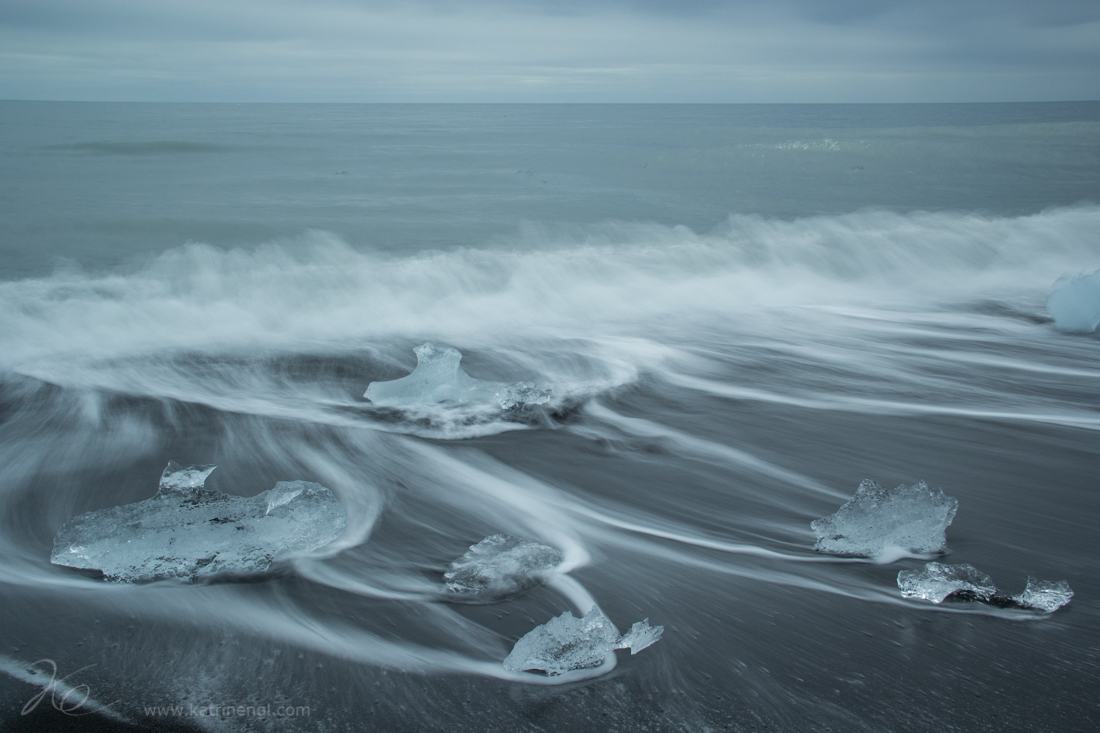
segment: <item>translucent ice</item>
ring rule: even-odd
[[[194,580],[222,573],[252,574],[265,572],[273,561],[294,553],[312,550],[328,544],[343,532],[346,522],[346,512],[328,488],[306,481],[278,482],[274,488],[250,498],[224,494],[204,487],[205,478],[214,470],[214,466],[181,467],[171,461],[163,474],[157,495],[144,501],[82,514],[66,522],[55,539],[51,560],[56,565],[101,570],[108,580],[134,582],[171,578]]]
[[[486,538],[473,546],[459,559],[454,562],[444,576],[450,590],[461,595],[464,600],[479,600],[490,601],[517,594],[546,581],[548,577],[564,560],[562,553],[551,547],[510,536],[497,534]]]
[[[585,617],[578,618],[568,611],[531,631],[516,642],[512,651],[504,661],[505,668],[515,671],[532,670],[541,670],[552,676],[572,670],[596,666],[602,662],[607,653],[616,648],[621,637],[613,624],[598,608],[593,608]]]
[[[285,505],[292,501],[302,493],[305,489],[304,482],[299,481],[297,482],[278,482],[274,488],[265,493],[267,500],[266,510],[265,515],[270,514],[273,509]]]
[[[159,491],[174,491],[182,493],[191,493],[203,490],[205,481],[217,466],[211,465],[194,466],[183,468],[171,461],[162,475],[159,484]]]
[[[656,642],[663,634],[663,626],[649,627],[648,620],[636,623],[627,635],[621,637],[613,623],[597,608],[593,608],[585,617],[578,618],[568,611],[533,630],[517,641],[512,651],[504,661],[505,668],[513,671],[542,670],[552,677],[573,670],[598,666],[608,653],[616,649],[630,648],[632,655]]]
[[[529,382],[521,382],[513,384],[506,384],[493,395],[503,410],[512,410],[521,408],[527,405],[536,405],[545,404],[550,401],[551,393],[549,389],[540,388]]]
[[[897,582],[902,595],[909,598],[920,598],[938,604],[950,596],[960,600],[980,601],[1001,607],[1017,607],[1052,612],[1067,604],[1073,596],[1073,592],[1065,581],[1052,582],[1040,580],[1029,576],[1024,593],[1011,597],[1000,594],[990,578],[969,564],[951,565],[929,562],[921,570],[899,571]]]
[[[464,404],[469,403],[493,403],[503,410],[513,410],[528,405],[544,404],[550,400],[551,392],[529,383],[507,383],[476,379],[467,375],[460,365],[462,355],[457,349],[442,347],[429,342],[414,349],[418,364],[410,375],[396,380],[370,383],[363,397],[378,405],[400,407],[444,402]]]
[[[1095,331],[1100,323],[1100,269],[1090,274],[1080,274],[1075,277],[1062,280],[1055,284],[1055,288],[1048,297],[1046,307],[1054,319],[1056,328],[1065,332],[1087,333]]]
[[[936,562],[929,562],[921,570],[904,570],[898,573],[897,583],[903,597],[924,599],[939,604],[950,595],[958,593],[973,600],[989,600],[997,595],[997,590],[989,576],[982,573],[970,564],[949,565]]]
[[[652,627],[648,625],[648,618],[640,622],[634,623],[629,631],[620,640],[618,648],[629,648],[632,655],[648,647],[660,639],[663,633],[663,626]]]
[[[1025,590],[1012,599],[1021,606],[1049,612],[1053,612],[1070,602],[1074,594],[1066,581],[1045,581],[1029,576]]]
[[[818,538],[815,549],[825,553],[860,556],[891,560],[909,553],[927,553],[942,551],[947,543],[944,533],[956,514],[958,502],[955,498],[945,496],[941,489],[931,489],[923,482],[907,487],[903,485],[889,491],[870,480],[863,480],[853,498],[832,515],[812,522],[811,527]]]

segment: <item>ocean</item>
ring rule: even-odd
[[[1045,304],[1061,278],[1100,269],[1100,103],[936,105],[336,105],[43,103],[0,101],[0,673],[0,724],[12,730],[547,731],[1083,731],[1099,729],[1100,585],[1096,570],[1100,517],[1100,340],[1058,330]],[[50,563],[55,535],[73,516],[151,498],[167,461],[217,465],[206,486],[246,497],[298,478],[328,486],[348,513],[345,533],[325,550],[281,561],[260,577],[125,584]],[[815,553],[811,521],[835,512],[866,478],[888,487],[924,481],[959,501],[944,555],[884,562]],[[576,678],[507,671],[501,663],[518,639],[555,616],[595,605],[622,630],[643,619],[665,628],[661,641]],[[534,384],[553,393],[551,405],[519,416],[441,403],[403,412],[366,400],[367,385],[409,375],[423,342],[456,348],[472,378]],[[442,575],[471,545],[500,533],[559,549],[566,573],[517,597],[480,605],[451,602]],[[930,561],[974,565],[1010,594],[1032,577],[1069,582],[1074,600],[1051,615],[952,599],[938,604],[901,597],[896,576]]]

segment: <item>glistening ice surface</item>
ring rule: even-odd
[[[952,522],[958,508],[958,499],[945,496],[941,489],[930,489],[923,481],[911,486],[901,485],[889,491],[870,480],[863,480],[854,496],[834,514],[812,522],[810,526],[819,539],[814,548],[820,552],[878,558],[888,561],[905,553],[928,553],[942,551],[946,545],[945,530]]]
[[[1069,603],[1074,594],[1066,581],[1050,582],[1029,576],[1025,590],[1020,594],[1010,597],[999,591],[990,577],[969,564],[946,564],[931,562],[918,570],[903,570],[898,573],[897,584],[903,597],[924,599],[938,604],[949,598],[965,601],[979,601],[1006,608],[1016,607],[1042,611],[1050,613]]]
[[[0,725],[14,730],[121,729],[107,714],[70,720],[44,700],[32,714],[19,713],[45,687],[25,667],[44,658],[141,732],[178,728],[305,733],[364,730],[547,733],[562,731],[769,731],[870,733],[1094,731],[1100,585],[1095,569],[1100,455],[1100,339],[1059,329],[1046,300],[1062,277],[1100,269],[1100,104],[976,105],[108,105],[0,102],[0,671]],[[206,582],[115,583],[50,562],[55,535],[75,516],[149,500],[167,461],[218,465],[205,487],[252,498],[289,479],[327,486],[347,513],[345,531],[334,541],[246,580],[223,574]],[[943,555],[882,566],[863,556],[817,552],[810,524],[846,505],[864,477],[890,488],[924,482],[959,501]],[[623,631],[646,618],[665,633],[646,650],[554,676],[503,667],[517,642],[549,620],[596,606]],[[456,349],[471,379],[552,390],[550,403],[508,411],[499,402],[382,406],[363,397],[368,386],[409,377],[422,343]],[[488,603],[460,603],[443,576],[478,541],[497,534],[547,546],[563,556],[544,583]],[[1010,596],[1023,592],[1027,576],[1065,581],[1076,595],[1053,614],[974,601],[936,603],[900,596],[896,574],[931,560],[976,566]],[[191,718],[145,711],[150,706],[307,705],[309,716]]]
[[[453,562],[444,576],[448,590],[456,594],[456,599],[471,601],[495,600],[522,592],[546,581],[565,558],[556,548],[506,535],[493,535],[475,544],[460,558]]]
[[[1024,607],[1050,612],[1054,611],[1069,603],[1074,594],[1066,581],[1046,581],[1028,576],[1026,588],[1021,594],[1014,597],[1015,602]]]
[[[998,592],[990,577],[968,564],[949,565],[936,562],[929,562],[920,570],[901,570],[897,577],[897,583],[903,597],[927,600],[937,604],[954,594],[965,593],[978,600],[989,600]]]
[[[594,608],[580,619],[568,611],[534,629],[517,641],[512,651],[504,661],[504,668],[515,671],[538,670],[554,677],[570,671],[594,667],[604,662],[605,658],[616,649],[630,649],[632,655],[658,641],[663,633],[663,626],[649,627],[648,620],[635,623],[627,635],[621,636],[614,625],[600,609]]]
[[[54,540],[51,562],[68,567],[101,570],[109,581],[137,582],[173,578],[196,580],[223,574],[248,575],[266,572],[273,561],[325,546],[344,532],[347,514],[328,488],[306,481],[278,482],[275,487],[249,499],[206,489],[203,483],[216,466],[183,467],[170,462],[162,475],[156,496],[141,502],[82,514],[65,523]]]

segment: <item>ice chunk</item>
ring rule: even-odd
[[[1056,328],[1063,331],[1078,333],[1089,333],[1095,331],[1100,323],[1100,269],[1090,274],[1080,274],[1072,278],[1060,280],[1048,297],[1046,307],[1054,319]]]
[[[572,670],[596,666],[603,661],[607,653],[615,649],[621,636],[610,620],[597,608],[593,608],[587,615],[579,619],[568,611],[533,630],[517,641],[512,651],[504,661],[505,668],[514,671],[541,670],[552,676]]]
[[[429,342],[414,349],[417,359],[417,366],[411,374],[400,379],[384,382],[371,382],[363,396],[376,404],[390,406],[442,402],[462,402],[490,400],[505,384],[473,379],[461,369],[460,363],[462,356],[458,350],[447,347],[441,347]]]
[[[526,382],[512,384],[478,379],[469,376],[460,366],[462,354],[454,348],[439,346],[429,342],[414,349],[418,364],[410,375],[396,380],[370,383],[363,396],[376,405],[401,407],[437,403],[477,403],[492,404],[503,410],[513,410],[528,405],[544,404],[550,400],[551,392]]]
[[[898,573],[897,583],[903,597],[912,598],[920,598],[938,604],[953,594],[958,594],[965,599],[990,601],[999,593],[989,576],[982,573],[970,564],[949,565],[930,561],[920,570],[903,570]]]
[[[205,465],[183,468],[173,461],[170,461],[163,473],[159,483],[159,492],[199,493],[203,491],[206,478],[211,474],[216,467],[215,465]]]
[[[568,611],[533,630],[517,641],[512,651],[504,661],[505,668],[513,671],[542,670],[552,677],[573,670],[594,667],[600,664],[609,652],[621,648],[630,648],[633,655],[660,639],[664,626],[649,627],[647,619],[634,625],[627,635],[621,637],[614,625],[600,609],[594,608],[582,618],[578,618]]]
[[[502,387],[494,396],[503,410],[516,410],[528,405],[539,405],[548,403],[552,395],[550,389],[542,389],[529,382],[520,382]]]
[[[444,575],[448,588],[465,599],[490,601],[517,594],[544,582],[563,561],[563,555],[557,549],[511,536],[498,534],[486,538],[473,546],[459,559],[455,561]]]
[[[629,631],[621,638],[618,648],[629,648],[632,655],[648,647],[660,639],[663,634],[663,626],[651,627],[648,623],[648,617],[642,621],[634,623]]]
[[[312,550],[328,544],[344,531],[347,513],[328,488],[306,481],[278,482],[274,488],[251,498],[229,495],[205,488],[203,483],[215,466],[180,467],[173,462],[166,468],[156,496],[140,502],[86,513],[69,520],[56,536],[50,562],[69,567],[101,570],[109,581],[135,582],[171,578],[195,580],[222,573],[253,574],[267,571],[273,561],[291,554]]]
[[[907,553],[926,553],[942,551],[946,545],[945,530],[952,522],[959,504],[955,498],[945,496],[941,489],[930,489],[923,481],[909,487],[902,485],[889,491],[870,480],[863,480],[853,498],[832,515],[812,522],[811,527],[818,538],[815,550],[825,553],[894,559]]]
[[[1017,607],[1052,612],[1067,604],[1073,596],[1073,592],[1065,581],[1052,582],[1040,580],[1029,576],[1024,593],[1011,597],[1001,594],[994,585],[990,577],[968,564],[948,565],[930,561],[920,570],[904,570],[898,573],[897,583],[904,597],[925,599],[937,604],[950,597],[962,600],[980,601],[1001,607]]]
[[[277,482],[276,486],[263,494],[267,499],[267,506],[265,515],[270,514],[273,509],[286,504],[290,502],[301,494],[305,489],[304,482]]]
[[[1069,603],[1074,594],[1066,581],[1045,581],[1029,576],[1025,590],[1013,598],[1016,603],[1026,608],[1031,608],[1048,612],[1052,612]]]

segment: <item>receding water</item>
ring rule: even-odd
[[[82,719],[81,726],[231,730],[584,730],[1085,731],[1100,726],[1095,690],[1100,651],[1096,526],[1100,523],[1100,340],[1057,332],[1043,304],[1058,277],[1100,267],[1100,103],[1012,105],[573,106],[417,106],[48,104],[0,102],[0,654],[2,721],[15,729],[58,730],[74,721],[44,702],[21,716],[37,687],[25,666],[45,658],[108,709]],[[48,562],[57,529],[76,514],[149,498],[167,461],[219,465],[207,485],[250,497],[283,480],[317,481],[333,490],[349,515],[337,545],[249,582],[115,584]],[[1017,594],[1030,576],[1070,582],[1074,601],[1048,617],[976,604],[905,601],[894,579],[923,560],[882,564],[816,555],[810,521],[834,512],[866,477],[888,486],[925,480],[960,502],[943,563],[971,563]],[[478,419],[442,405],[410,420],[364,400],[367,384],[408,374],[425,340],[459,348],[472,377],[551,387],[559,406],[536,420]],[[509,672],[500,664],[520,636],[562,612],[595,603],[623,630],[644,617],[666,629],[660,642],[582,682]],[[481,538],[504,532],[559,548],[570,573],[517,599],[486,605],[450,604],[440,590],[446,566]],[[295,707],[293,716],[226,714],[236,706]]]

